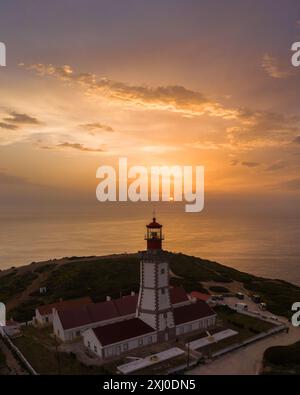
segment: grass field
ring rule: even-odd
[[[89,296],[95,301],[103,301],[108,294],[114,298],[139,290],[139,263],[140,257],[135,254],[90,259],[92,258],[76,257],[66,258],[67,262],[61,265],[57,261],[40,267],[35,267],[28,266],[28,271],[18,275],[18,269],[13,270],[9,274],[0,276],[0,300],[7,301],[22,292],[41,273],[46,276],[39,286],[44,286],[48,289],[46,294],[40,295],[38,289],[30,294],[28,298],[18,305],[10,312],[16,320],[26,321],[32,318],[36,306],[54,302],[60,299],[68,299]],[[291,306],[295,300],[300,300],[300,287],[280,280],[270,280],[254,276],[222,265],[218,263],[182,254],[167,253],[172,273],[177,277],[171,277],[171,285],[183,286],[187,292],[195,290],[207,293],[227,290],[226,283],[236,281],[250,291],[261,295],[263,301],[267,303],[269,312],[291,318]],[[200,283],[210,281],[218,282],[219,285],[214,284],[209,291]]]
[[[88,367],[78,362],[75,355],[61,352],[56,352],[56,347],[55,340],[50,335],[49,329],[37,329],[33,327],[24,328],[22,336],[14,339],[14,343],[20,350],[37,372],[42,375],[62,374],[65,375],[83,375],[104,374],[105,372],[103,368],[99,367]]]
[[[229,328],[233,330],[238,332],[238,334],[223,340],[217,343],[214,343],[205,349],[200,350],[205,352],[208,351],[213,353],[236,343],[239,343],[253,337],[258,334],[266,331],[274,327],[274,325],[268,322],[253,317],[238,313],[226,306],[218,306],[214,308],[218,316],[219,321],[221,321],[223,327]]]

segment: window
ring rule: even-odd
[[[80,331],[77,331],[76,333],[76,337],[79,337],[80,335]]]
[[[123,350],[126,351],[128,350],[128,343],[124,343],[123,346]]]
[[[49,317],[46,317],[45,320],[47,324],[49,321]]]
[[[121,353],[121,346],[120,345],[116,347],[116,353],[117,355]]]
[[[152,337],[150,335],[148,338],[148,342],[149,344],[152,343]]]
[[[167,313],[166,311],[163,315],[166,320],[167,317]]]
[[[161,294],[163,294],[164,296],[165,292],[165,288],[162,288],[161,290]]]
[[[163,267],[161,270],[161,274],[164,274],[165,273],[165,269]]]
[[[94,350],[97,354],[97,347],[98,346],[94,345]]]
[[[138,341],[139,346],[142,346],[143,344],[143,338],[140,338]]]
[[[91,345],[89,340],[88,343],[88,348],[91,348]]]

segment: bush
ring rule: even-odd
[[[271,364],[278,365],[300,364],[300,342],[295,343],[295,344],[287,346],[277,346],[271,347],[266,350],[264,354],[264,361]]]

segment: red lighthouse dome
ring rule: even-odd
[[[147,232],[145,239],[147,240],[147,250],[161,250],[162,248],[162,242],[163,238],[162,231],[162,225],[157,222],[155,217],[154,216],[152,222],[147,225],[146,224]]]

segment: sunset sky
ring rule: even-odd
[[[206,191],[216,193],[299,194],[300,190],[300,69],[291,66],[291,44],[300,40],[300,4],[298,0],[274,1],[207,0],[153,1],[54,0],[50,2],[2,0],[0,7],[0,40],[7,45],[7,68],[0,68],[0,186],[2,203],[12,203],[17,195],[29,200],[40,193],[49,196],[56,190],[95,197],[96,168],[104,164],[115,164],[120,156],[127,156],[131,165],[205,165]]]

